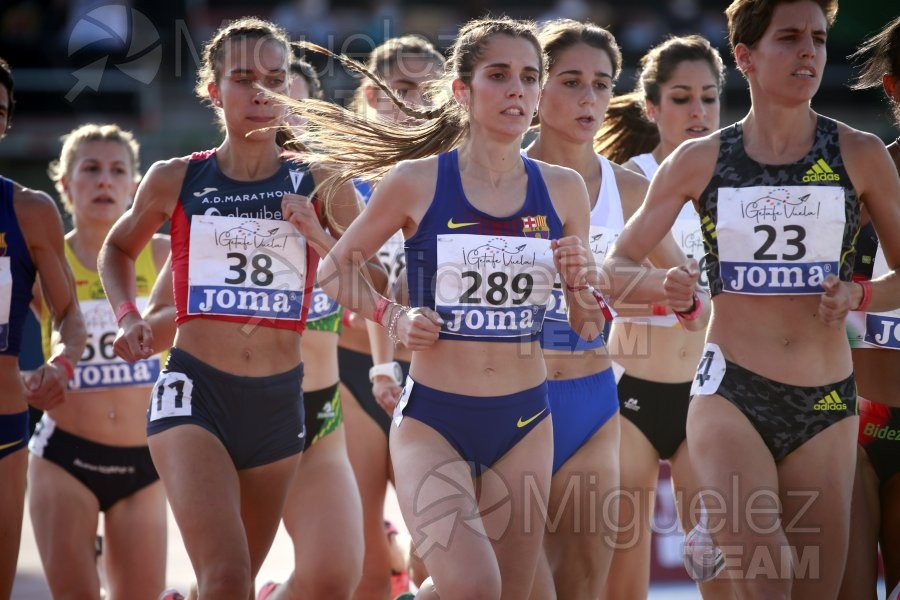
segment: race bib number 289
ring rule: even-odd
[[[288,221],[195,215],[191,223],[188,304],[188,313],[280,319],[300,319],[306,276],[306,241]]]
[[[454,234],[437,236],[437,271],[435,296],[436,310],[445,322],[444,329],[451,333],[464,336],[514,337],[533,334],[540,329],[556,275],[549,239]]]

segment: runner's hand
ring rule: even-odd
[[[67,373],[62,366],[51,363],[46,363],[22,379],[26,389],[26,402],[34,407],[45,411],[55,408],[64,402],[67,385]]]
[[[153,354],[153,340],[152,331],[148,323],[136,313],[130,313],[124,317],[113,344],[113,349],[116,355],[128,362],[134,362],[140,359],[147,358]]]
[[[587,285],[587,279],[588,267],[593,264],[591,253],[577,236],[567,236],[551,242],[554,264],[559,273],[564,287],[577,288]]]
[[[424,350],[431,347],[438,339],[443,321],[435,311],[426,307],[417,307],[400,316],[396,328],[396,333],[399,341],[412,351]]]
[[[829,274],[821,284],[825,291],[820,297],[818,316],[821,322],[830,327],[843,327],[845,318],[850,309],[850,293],[845,284],[834,274]]]
[[[383,409],[391,416],[401,395],[402,390],[401,386],[394,382],[391,377],[383,375],[376,375],[372,385],[372,391],[377,403]]]
[[[694,301],[693,296],[700,273],[697,261],[690,258],[685,264],[668,270],[664,282],[664,289],[667,305],[674,311],[685,312],[691,310]]]

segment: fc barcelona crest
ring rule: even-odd
[[[549,236],[550,229],[547,223],[547,219],[546,215],[536,215],[534,216],[525,216],[521,218],[523,227],[522,231],[524,235],[528,236],[544,238]]]

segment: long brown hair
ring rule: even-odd
[[[849,58],[860,63],[860,73],[851,86],[855,89],[866,89],[882,86],[882,77],[886,74],[890,76],[900,85],[900,15],[890,22],[880,31],[863,42],[860,46]],[[889,97],[893,111],[895,122],[900,126],[900,104]]]
[[[452,50],[444,76],[430,87],[429,96],[438,103],[437,108],[423,109],[408,105],[395,94],[383,79],[360,63],[308,42],[299,42],[298,46],[326,54],[371,80],[405,115],[418,121],[414,123],[393,123],[378,119],[368,119],[352,111],[327,102],[312,100],[300,102],[286,101],[292,112],[307,119],[305,127],[294,134],[309,151],[302,156],[306,161],[333,169],[336,173],[322,184],[329,187],[353,179],[378,180],[397,162],[430,156],[447,151],[459,145],[469,131],[468,113],[446,93],[452,80],[458,79],[468,84],[486,46],[493,37],[501,35],[527,40],[534,47],[539,63],[541,83],[546,72],[544,57],[533,23],[501,17],[471,21],[462,27]]]
[[[548,68],[552,68],[561,53],[567,49],[578,44],[583,44],[606,52],[609,56],[613,72],[612,77],[614,82],[620,71],[622,63],[622,55],[618,44],[614,37],[609,31],[590,22],[582,22],[569,19],[555,19],[542,26],[538,38],[548,61]]]
[[[306,82],[309,93],[308,98],[320,99],[324,99],[324,94],[318,74],[313,66],[303,59],[296,58],[290,62],[289,73],[290,77],[299,76]],[[302,152],[306,150],[297,140],[292,138],[289,127],[285,126],[278,129],[276,136],[276,144],[290,151],[297,152]],[[278,96],[282,102],[286,96]]]
[[[13,92],[14,84],[14,80],[10,65],[2,58],[0,58],[0,84],[7,89],[8,103],[6,119],[6,126],[4,131],[0,131],[0,138],[2,138],[9,129],[11,125],[13,111],[15,107],[15,100]]]
[[[611,99],[603,123],[594,140],[594,150],[614,163],[622,164],[634,156],[650,152],[660,143],[660,135],[656,124],[648,119],[645,110],[643,92],[632,92],[627,94],[619,95]]]
[[[713,73],[719,93],[723,89],[725,76],[723,61],[718,51],[704,38],[698,34],[669,38],[648,51],[640,60],[640,71],[635,91],[612,99],[602,126],[595,139],[595,150],[615,163],[622,163],[634,156],[650,152],[661,142],[657,125],[646,116],[646,101],[658,106],[661,99],[661,86],[669,81],[680,64],[687,61],[705,61]]]

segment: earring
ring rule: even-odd
[[[533,118],[536,118],[538,115],[538,110],[539,109],[535,108],[533,114]]]

